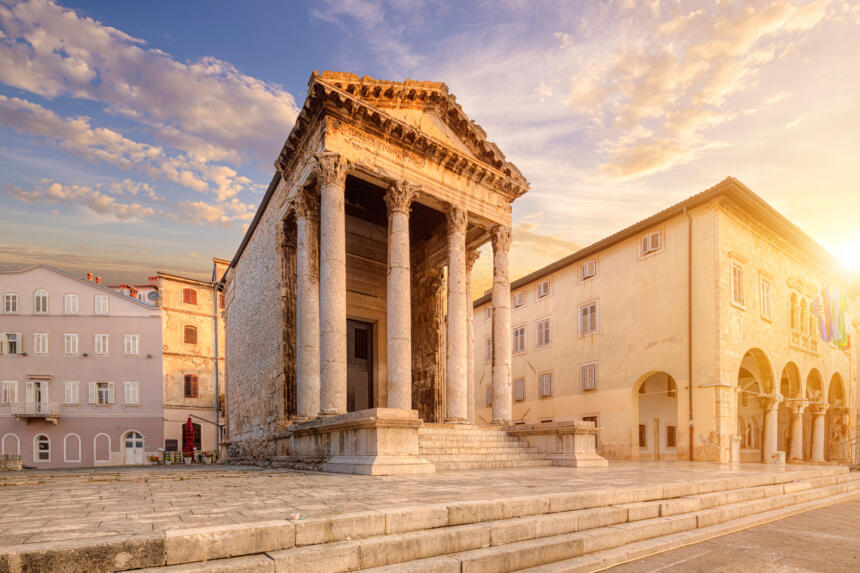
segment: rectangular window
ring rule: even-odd
[[[219,294],[219,307],[222,309],[226,308],[225,307],[225,296],[223,292],[222,292],[220,293]]]
[[[185,397],[197,398],[199,394],[199,384],[197,375],[189,374],[184,375],[184,393]]]
[[[19,354],[23,352],[22,347],[22,339],[20,333],[0,333],[0,354]]]
[[[545,279],[538,284],[537,298],[540,299],[550,295],[551,293],[551,283],[550,279]]]
[[[17,403],[17,381],[3,381],[0,387],[0,403],[7,404]]]
[[[89,384],[89,404],[96,404],[105,405],[115,403],[114,383],[110,382],[93,382]]]
[[[492,305],[487,305],[485,308],[485,320],[489,320],[488,321],[492,319]]]
[[[5,293],[4,296],[4,313],[18,313],[18,298],[17,294],[11,293]]]
[[[125,404],[140,404],[139,393],[139,382],[135,381],[128,381],[124,383],[124,400]]]
[[[513,294],[512,299],[513,304],[512,305],[514,309],[524,307],[526,302],[525,290],[519,290]]]
[[[743,270],[743,266],[739,263],[734,261],[731,263],[732,271],[731,279],[732,297],[732,302],[737,305],[744,306]]]
[[[33,352],[37,355],[48,355],[48,333],[34,333],[34,348]]]
[[[552,396],[553,386],[553,377],[552,373],[544,373],[539,375],[539,397],[548,397]]]
[[[64,354],[69,355],[74,355],[78,354],[79,343],[79,335],[76,333],[66,333],[63,335],[64,343]]]
[[[64,404],[78,404],[79,398],[78,394],[79,384],[80,383],[72,381],[64,382]]]
[[[766,318],[771,318],[771,286],[769,281],[762,279],[760,283],[760,293],[761,315]]]
[[[489,385],[486,390],[486,404],[487,408],[492,406],[492,401],[493,395],[492,390],[492,385]]]
[[[94,353],[98,355],[107,355],[109,351],[109,334],[94,334]]]
[[[485,362],[489,362],[492,361],[493,355],[493,344],[492,337],[487,336],[484,340],[485,344]]]
[[[647,448],[647,436],[646,425],[640,424],[638,428],[639,432],[639,448]]]
[[[69,314],[78,314],[78,294],[64,294],[64,313]]]
[[[580,266],[580,280],[583,281],[596,276],[597,272],[597,259],[590,259],[583,262]]]
[[[139,335],[133,334],[124,334],[124,355],[139,355]]]
[[[512,343],[512,353],[515,354],[526,352],[526,325],[521,325],[513,328]]]
[[[672,448],[676,447],[676,426],[666,426],[666,447]]]
[[[518,379],[513,381],[513,397],[514,401],[525,401],[525,379]]]
[[[552,340],[551,325],[551,317],[547,317],[536,322],[536,339],[535,346],[538,348],[550,345]]]
[[[197,303],[197,290],[189,288],[183,288],[183,303],[187,304],[196,305]]]
[[[597,365],[596,361],[591,363],[583,364],[581,367],[581,389],[583,392],[587,392],[596,390],[597,380]]]
[[[598,302],[597,301],[586,304],[579,307],[579,335],[587,335],[595,333],[598,331],[598,313],[599,309]]]
[[[109,295],[94,295],[94,314],[109,314]]]
[[[640,256],[644,256],[662,249],[662,231],[656,231],[646,234],[640,238]]]

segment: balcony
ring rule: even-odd
[[[12,405],[12,415],[18,418],[25,419],[28,424],[31,419],[42,419],[57,425],[60,414],[60,403],[38,402],[26,402],[24,403],[17,403]]]

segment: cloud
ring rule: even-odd
[[[183,150],[201,162],[227,160],[237,163],[250,155],[269,162],[287,135],[298,112],[294,97],[281,87],[246,75],[229,63],[209,57],[193,61],[180,61],[160,50],[147,48],[145,41],[45,0],[10,2],[1,0],[0,10],[0,82],[48,98],[64,96],[102,102],[108,112],[125,116],[150,127],[155,136],[167,145]]]
[[[253,182],[246,177],[241,176],[232,167],[204,162],[182,152],[174,152],[155,145],[134,141],[111,129],[92,126],[90,118],[84,116],[63,118],[52,111],[32,102],[19,98],[0,95],[0,126],[8,127],[19,133],[41,136],[58,147],[94,162],[104,162],[128,170],[137,169],[150,176],[166,179],[199,192],[212,192],[221,200],[233,198]]]
[[[114,197],[88,186],[80,185],[63,185],[57,182],[44,186],[37,186],[29,191],[8,183],[4,184],[4,188],[12,198],[25,203],[44,203],[48,204],[61,202],[75,204],[86,208],[95,213],[119,220],[135,220],[154,219],[162,214],[160,210],[143,204],[131,202],[125,203],[117,201]]]

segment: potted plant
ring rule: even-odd
[[[167,465],[171,465],[173,460],[173,456],[171,451],[164,451],[163,456],[163,462]]]
[[[159,456],[154,454],[149,456],[149,459],[152,465],[154,465],[158,464],[159,460]]]

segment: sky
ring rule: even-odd
[[[711,186],[730,175],[741,180],[855,271],[860,269],[860,3],[837,0],[777,0],[744,2],[614,1],[601,2],[361,0],[301,2],[65,2],[0,0],[0,270],[46,262],[79,275],[91,271],[111,282],[142,282],[157,269],[191,276],[208,277],[213,257],[231,259],[273,174],[273,164],[306,95],[308,79],[313,70],[345,71],[384,79],[444,81],[464,109],[527,177],[532,189],[514,204],[514,242],[511,252],[511,277],[521,276]],[[486,286],[491,263],[487,252],[475,266],[477,294]]]

